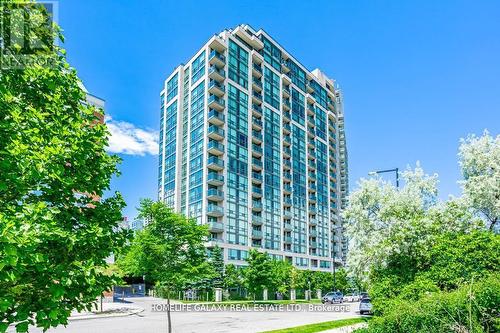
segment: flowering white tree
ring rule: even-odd
[[[498,226],[500,223],[500,134],[493,138],[486,130],[482,137],[471,136],[461,140],[461,145],[459,151],[460,164],[464,180],[460,182],[462,186],[464,198],[470,206],[483,215],[489,225],[490,230],[498,231]]]
[[[472,215],[460,199],[452,199],[445,203],[437,202],[437,187],[438,179],[437,175],[430,176],[425,173],[418,163],[415,169],[408,169],[402,173],[405,185],[399,189],[379,178],[371,179],[361,179],[359,186],[349,197],[349,205],[343,214],[347,224],[347,231],[350,241],[349,247],[348,266],[350,273],[366,281],[370,268],[384,266],[387,258],[393,255],[400,255],[410,257],[415,257],[423,254],[425,247],[431,236],[444,231],[465,231],[477,226]]]

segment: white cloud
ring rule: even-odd
[[[114,120],[108,116],[106,118],[106,122],[108,129],[111,134],[107,149],[108,152],[143,156],[147,154],[156,155],[158,154],[159,147],[158,142],[158,132],[151,130],[139,128],[132,124],[127,122]]]

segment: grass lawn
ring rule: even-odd
[[[332,321],[323,322],[314,324],[310,324],[301,326],[293,327],[282,329],[263,332],[264,333],[310,333],[319,332],[331,329],[343,327],[365,322],[368,321],[368,318],[350,318],[352,319],[347,319]]]

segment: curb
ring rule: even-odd
[[[145,310],[142,308],[137,308],[132,311],[123,313],[116,313],[101,315],[97,314],[84,316],[76,317],[69,317],[68,320],[69,321],[92,320],[95,319],[111,318],[116,317],[124,317],[138,314],[143,312]]]

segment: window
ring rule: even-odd
[[[176,73],[167,83],[167,102],[168,102],[174,98],[177,95],[178,91],[178,73]]]
[[[194,83],[200,79],[204,74],[205,70],[205,51],[203,51],[198,58],[195,59],[192,64],[191,82]]]
[[[244,88],[248,88],[248,52],[239,46],[234,42],[230,40],[229,43],[229,50],[228,73],[228,77],[232,80],[237,83]]]
[[[297,90],[293,88],[291,90],[292,101],[291,105],[292,113],[292,119],[302,125],[306,124],[305,123],[305,98],[303,94],[302,94]]]
[[[264,44],[264,48],[263,53],[265,62],[269,64],[278,71],[281,71],[281,61],[282,59],[281,50],[277,47],[269,40],[263,36],[262,35],[262,40]]]
[[[279,110],[280,108],[280,81],[279,76],[266,66],[264,73],[264,100],[276,109]]]

